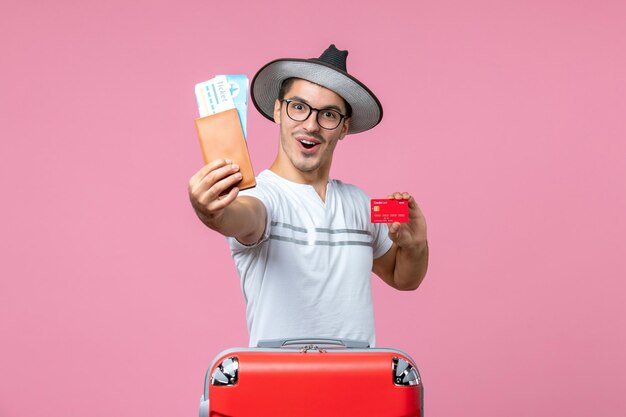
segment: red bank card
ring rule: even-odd
[[[397,222],[404,223],[408,222],[408,200],[384,199],[371,199],[371,223],[390,223]]]

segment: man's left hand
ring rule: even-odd
[[[408,223],[403,223],[395,222],[389,225],[389,238],[401,248],[406,249],[423,247],[427,241],[426,220],[421,210],[413,197],[408,192],[394,192],[386,198],[400,200],[408,200]]]

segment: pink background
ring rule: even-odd
[[[197,111],[192,86],[219,73],[244,73],[251,77],[260,66],[278,57],[315,57],[332,42],[350,51],[348,69],[376,92],[386,108],[382,124],[373,131],[347,138],[338,147],[332,176],[357,184],[377,198],[397,189],[415,194],[427,217],[432,257],[429,274],[418,292],[398,293],[374,280],[379,345],[401,348],[416,358],[425,383],[427,416],[626,416],[625,284],[626,278],[626,4],[622,1],[345,1],[285,2],[135,1],[3,1],[0,5],[0,187],[2,194],[0,225],[0,416],[195,416],[206,367],[221,349],[247,344],[244,307],[238,280],[224,240],[201,226],[187,201],[187,179],[203,165],[193,123]],[[257,173],[274,159],[278,130],[251,108],[248,143]]]

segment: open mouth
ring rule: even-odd
[[[306,134],[297,133],[293,138],[298,142],[300,151],[308,155],[312,155],[316,153],[323,143],[322,139]]]
[[[299,140],[299,141],[304,148],[308,150],[313,148],[317,145],[319,145],[319,143],[302,139],[303,140]]]

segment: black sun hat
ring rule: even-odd
[[[383,113],[382,107],[376,96],[362,83],[347,72],[346,65],[347,51],[340,51],[334,45],[330,45],[319,58],[304,59],[294,58],[285,58],[272,61],[260,69],[253,78],[251,85],[251,98],[258,111],[267,118],[273,121],[274,104],[282,84],[287,78],[300,78],[322,86],[333,91],[342,97],[352,107],[352,114],[348,134],[362,132],[372,128],[381,121]]]

